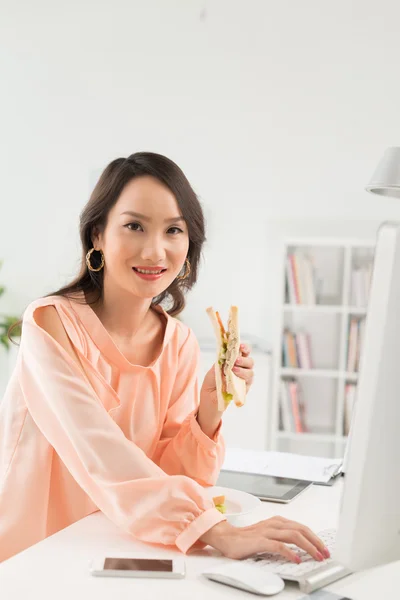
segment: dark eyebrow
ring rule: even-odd
[[[131,211],[126,211],[120,214],[123,215],[129,215],[138,218],[142,219],[144,221],[151,221],[151,219],[142,214]],[[169,219],[165,219],[165,222],[170,222],[185,221],[184,217],[179,216]]]

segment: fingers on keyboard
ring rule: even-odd
[[[290,561],[299,564],[301,560],[298,556],[296,552],[291,549],[282,541],[280,541],[278,537],[275,537],[275,533],[273,530],[268,533],[268,538],[271,538],[265,540],[265,552],[280,554]],[[276,533],[279,534],[278,530]]]
[[[283,528],[288,529],[299,532],[317,551],[312,552],[304,546],[299,546],[304,549],[312,555],[316,560],[321,560],[317,556],[318,551],[322,556],[322,558],[329,558],[329,552],[326,547],[323,541],[310,529],[306,526],[301,524],[294,521],[287,520]],[[299,544],[293,539],[293,543]]]
[[[300,548],[305,551],[310,555],[317,561],[322,561],[324,558],[322,554],[317,549],[300,531],[296,530],[284,529],[280,529],[282,530],[277,530],[273,537],[278,540],[282,542],[289,543],[293,543]]]

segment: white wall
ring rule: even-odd
[[[376,198],[363,190],[384,148],[400,143],[400,90],[398,74],[400,4],[395,0],[368,1],[274,0],[198,0],[94,1],[54,3],[47,0],[2,2],[0,26],[0,80],[2,84],[0,120],[1,219],[0,256],[5,260],[0,279],[9,289],[1,301],[0,310],[21,311],[29,301],[60,286],[77,271],[78,257],[77,217],[87,199],[93,173],[114,158],[144,149],[166,154],[182,167],[204,204],[209,225],[204,267],[183,318],[201,335],[210,328],[203,309],[211,304],[225,312],[232,301],[241,304],[243,330],[272,340],[277,306],[277,243],[282,232],[339,233],[346,229],[354,236],[371,233],[380,219],[400,218],[400,202]]]

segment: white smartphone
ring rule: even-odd
[[[144,558],[136,556],[131,553],[110,553],[102,556],[91,561],[90,570],[91,574],[95,576],[121,577],[152,578],[185,578],[185,564],[184,560],[180,558],[168,559]]]

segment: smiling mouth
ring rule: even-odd
[[[156,270],[146,269],[141,269],[136,267],[132,267],[134,271],[139,272],[137,273],[152,275],[160,274],[166,271],[168,269],[163,268],[163,269]]]

